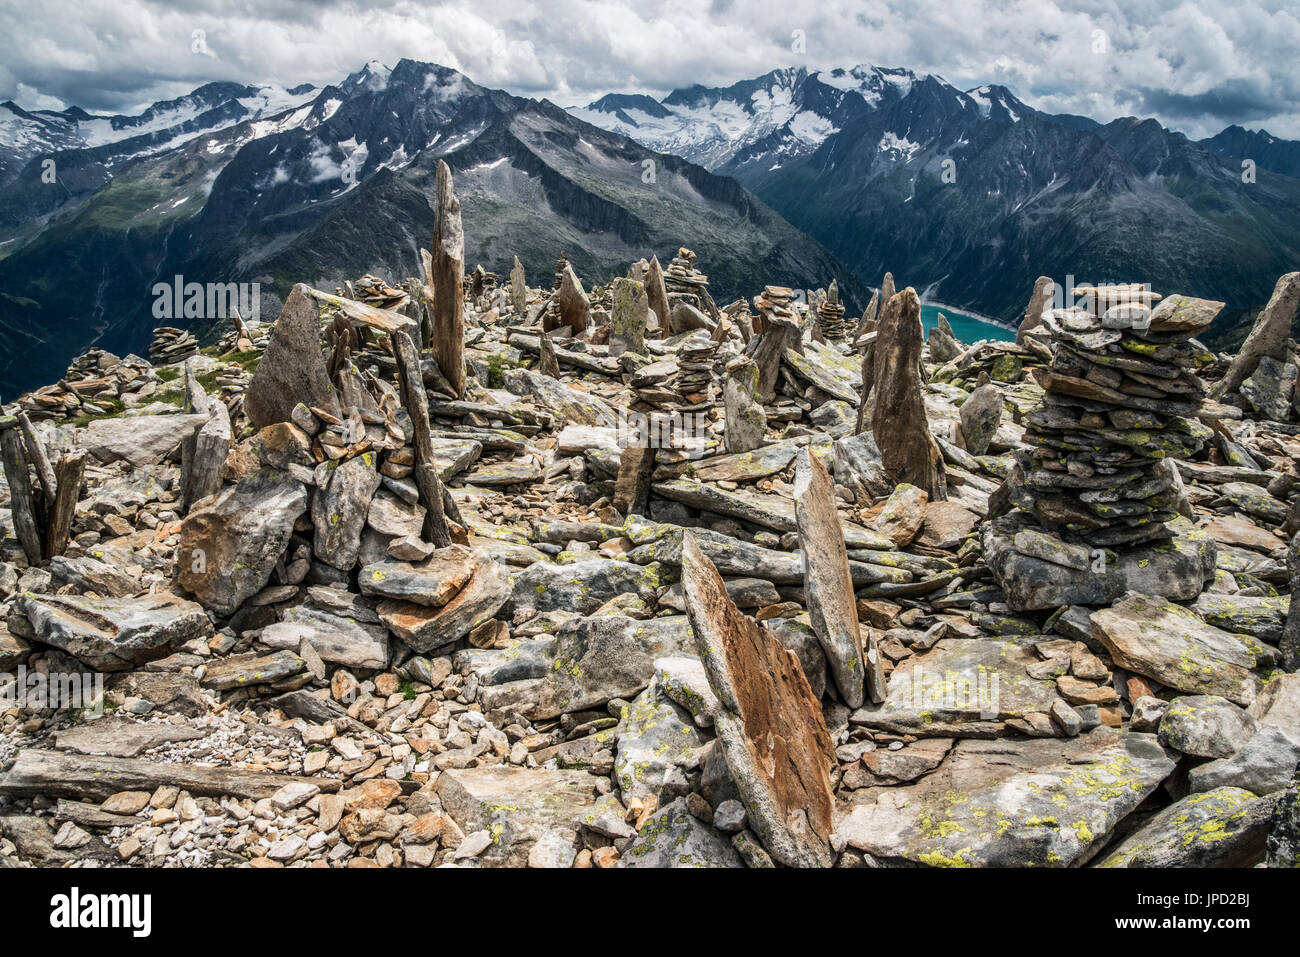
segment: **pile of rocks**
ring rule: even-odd
[[[708,277],[695,268],[696,252],[681,246],[664,273],[664,282],[670,295],[675,293],[681,296],[700,298],[707,289]],[[696,302],[697,309],[701,303]]]
[[[187,358],[198,353],[199,347],[197,339],[187,330],[183,330],[172,327],[160,327],[153,330],[153,336],[149,349],[149,361],[156,365],[164,365],[183,361]]]
[[[340,294],[346,294],[348,298],[383,309],[397,309],[408,299],[408,293],[401,289],[392,287],[381,278],[371,274],[367,274],[354,281],[350,281],[345,289],[339,290]]]
[[[1089,306],[1045,313],[1042,319],[1055,344],[1055,357],[1042,382],[1046,391],[1042,407],[1028,416],[1025,439],[1037,447],[1025,457],[1025,485],[1035,517],[1068,540],[1100,547],[1121,547],[1173,536],[1165,524],[1178,514],[1179,497],[1175,470],[1161,464],[1170,458],[1194,459],[1214,433],[1195,418],[1205,387],[1194,371],[1209,353],[1191,339],[1207,327],[1223,305],[1176,295],[1155,306],[1160,296],[1125,287],[1102,287],[1074,291],[1088,298]]]

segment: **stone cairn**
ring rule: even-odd
[[[685,247],[680,247],[664,274],[665,285],[670,295],[674,294],[696,300],[691,304],[698,308],[702,308],[703,294],[707,291],[708,277],[695,268],[696,253]]]
[[[1056,348],[1051,366],[1041,377],[1046,394],[1040,407],[1028,415],[1025,440],[1035,447],[1020,458],[1025,477],[1020,505],[1060,539],[1093,548],[1122,548],[1174,537],[1166,523],[1178,515],[1180,480],[1167,464],[1169,455],[1190,461],[1213,435],[1195,416],[1206,388],[1194,371],[1214,357],[1192,337],[1205,329],[1224,304],[1178,296],[1165,299],[1137,285],[1075,288],[1074,297],[1083,296],[1085,305],[1045,312],[1041,321]]]
[[[165,365],[179,362],[199,352],[199,343],[189,331],[171,327],[158,327],[153,332],[153,337],[149,349],[149,360],[155,365]]]
[[[762,294],[754,297],[754,304],[764,322],[770,315],[794,323],[798,323],[798,317],[790,303],[793,297],[793,290],[788,287],[766,285]],[[762,327],[758,326],[754,331],[761,331]]]
[[[838,284],[833,280],[828,290],[826,298],[817,307],[817,323],[823,337],[829,341],[844,342],[850,333],[850,325],[844,321],[845,307],[839,300]]]

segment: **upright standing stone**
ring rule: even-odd
[[[269,345],[249,384],[244,401],[244,410],[254,428],[258,430],[272,424],[290,421],[292,410],[299,403],[320,408],[342,417],[321,350],[319,310],[315,299],[308,295],[306,285],[296,284],[271,329]]]
[[[560,326],[567,326],[573,336],[580,336],[586,331],[590,306],[589,300],[570,263],[565,265],[560,287],[556,294],[556,301]]]
[[[514,264],[510,274],[511,288],[511,299],[513,308],[517,316],[524,316],[526,312],[527,292],[525,270],[517,256],[514,256]]]
[[[314,491],[312,505],[312,521],[315,528],[314,551],[318,558],[337,569],[348,571],[355,565],[359,556],[361,535],[365,527],[370,503],[382,479],[374,466],[374,453],[365,453],[331,469],[327,486]]]
[[[646,282],[646,289],[649,309],[654,312],[657,320],[660,338],[666,338],[669,333],[670,311],[663,271],[656,256],[651,256]]]
[[[889,300],[875,342],[874,377],[877,394],[873,411],[872,428],[885,470],[895,482],[907,482],[926,491],[932,501],[946,501],[946,483],[941,454],[929,428],[923,400],[918,365],[923,343],[919,298],[910,286]]]
[[[724,389],[725,423],[724,443],[728,453],[748,452],[761,446],[764,442],[766,430],[766,415],[757,397],[759,373],[757,365],[748,356],[740,356],[728,363],[726,370],[728,375]]]
[[[1300,272],[1291,272],[1279,278],[1269,302],[1257,318],[1248,336],[1224,377],[1215,387],[1213,393],[1216,397],[1236,390],[1255,370],[1261,357],[1267,356],[1279,360],[1286,359],[1286,346],[1300,299]]]
[[[975,455],[984,455],[1000,424],[1003,404],[1001,390],[989,380],[986,372],[981,372],[979,383],[963,403],[960,409],[960,423],[966,450]]]
[[[635,280],[617,277],[612,284],[612,304],[610,316],[609,355],[616,358],[628,351],[645,356],[645,333],[649,309],[647,293],[643,284]]]
[[[869,632],[864,640],[857,617],[856,602],[832,480],[819,459],[805,445],[797,452],[794,491],[797,524],[804,565],[805,590],[812,627],[822,646],[841,697],[850,708],[860,708],[868,695],[876,704],[884,700],[885,680],[878,652]]]
[[[1055,283],[1050,277],[1040,276],[1036,281],[1023,319],[1018,328],[1016,339],[1017,345],[1024,345],[1028,333],[1042,325],[1042,315],[1052,304],[1052,294],[1055,288]]]
[[[432,348],[438,367],[458,398],[463,397],[465,384],[464,361],[464,276],[464,237],[459,202],[454,193],[450,169],[444,160],[440,160],[437,167],[436,188],[436,223],[433,241],[434,294],[432,315],[433,335]]]
[[[813,694],[799,660],[767,630],[741,612],[728,596],[721,576],[688,531],[683,537],[681,563],[684,600],[700,656],[719,706],[714,718],[723,754],[757,836],[776,861],[791,867],[830,867],[835,860],[830,845],[833,799],[828,770],[836,759],[819,702]]]

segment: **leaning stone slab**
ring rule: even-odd
[[[1204,622],[1193,613],[1162,598],[1131,593],[1112,607],[1094,612],[1091,617],[1092,636],[1109,650],[1118,665],[1184,692],[1194,694],[1219,695],[1239,705],[1249,705],[1256,695],[1258,682],[1252,671],[1257,659],[1238,638]]]
[[[359,574],[358,579],[362,593],[407,601],[440,608],[453,598],[470,579],[478,566],[478,559],[470,548],[458,544],[434,551],[426,561],[415,564],[397,561],[384,561],[365,566]]]
[[[320,559],[335,568],[349,571],[356,563],[361,551],[361,534],[365,527],[372,498],[380,484],[380,476],[375,467],[375,455],[367,453],[330,468],[328,486],[314,491],[311,511],[314,528],[314,553]]]
[[[822,645],[833,677],[843,700],[851,708],[860,707],[867,698],[879,702],[885,698],[885,680],[880,657],[869,631],[864,637],[859,627],[854,591],[831,478],[819,460],[805,448],[797,454],[794,492],[799,534],[805,573],[805,588],[812,627]]]
[[[168,591],[138,598],[94,599],[78,596],[55,596],[24,594],[17,599],[8,624],[12,631],[30,640],[61,649],[98,671],[127,671],[170,654],[175,646],[196,638],[210,636],[213,631],[211,622],[198,604],[177,597]]]
[[[829,846],[833,800],[828,770],[836,759],[818,700],[814,698],[799,661],[765,629],[739,611],[727,596],[721,576],[689,535],[683,541],[682,568],[684,594],[698,649],[720,706],[714,718],[721,747],[759,839],[776,860],[788,866],[830,866],[835,858]]]

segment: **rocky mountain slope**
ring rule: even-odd
[[[907,286],[848,322],[834,286],[805,304],[780,285],[718,308],[695,252],[682,247],[663,270],[637,259],[601,284],[561,263],[554,288],[465,270],[465,216],[481,167],[467,163],[462,181],[436,168],[436,244],[422,281],[400,290],[371,275],[348,278],[343,296],[295,283],[275,321],[234,322],[207,348],[175,328],[158,329],[149,360],[89,350],[62,377],[0,410],[0,676],[0,760],[0,865],[167,867],[1295,867],[1300,850],[1300,496],[1300,348],[1288,335],[1300,298],[1300,272],[1283,275],[1241,352],[1217,357],[1198,341],[1224,303],[1133,286],[1077,287],[1071,308],[1032,303],[1017,342],[958,342],[943,322],[923,342],[918,294]],[[565,130],[546,109],[516,112],[497,136],[553,138]]]
[[[815,288],[835,280],[859,309],[865,301],[862,284],[817,243],[800,233],[734,181],[578,121],[552,105],[482,88],[452,69],[405,60],[390,70],[372,63],[336,86],[273,95],[244,88],[206,87],[176,103],[160,104],[140,117],[87,120],[77,115],[27,114],[19,142],[25,163],[0,190],[0,220],[5,226],[0,286],[0,395],[56,379],[72,357],[92,343],[122,354],[142,351],[157,320],[152,289],[155,282],[260,283],[267,311],[273,315],[295,276],[332,288],[357,265],[396,279],[418,273],[417,251],[433,230],[427,199],[434,162],[445,158],[457,173],[470,231],[469,256],[489,269],[508,270],[514,254],[540,279],[563,253],[587,274],[609,273],[649,251],[668,258],[684,236],[713,269],[712,280],[719,296],[745,295],[766,279]],[[39,184],[39,159],[52,148],[61,184]],[[221,317],[175,317],[172,324],[202,327]]]
[[[1050,115],[1031,109],[999,85],[961,91],[937,76],[917,76],[905,70],[859,67],[813,73],[800,69],[778,71],[722,89],[687,88],[655,101],[611,96],[574,111],[575,115],[737,177],[794,224],[814,236],[862,276],[875,277],[892,268],[940,300],[1013,320],[1039,275],[1093,281],[1126,281],[1135,277],[1197,295],[1215,295],[1229,302],[1216,334],[1241,321],[1246,310],[1264,305],[1275,277],[1300,261],[1300,185],[1292,159],[1296,147],[1263,134],[1225,133],[1199,145],[1151,120],[1125,118],[1103,125],[1082,117]],[[1242,183],[1239,156],[1255,156],[1261,171],[1254,183]]]

